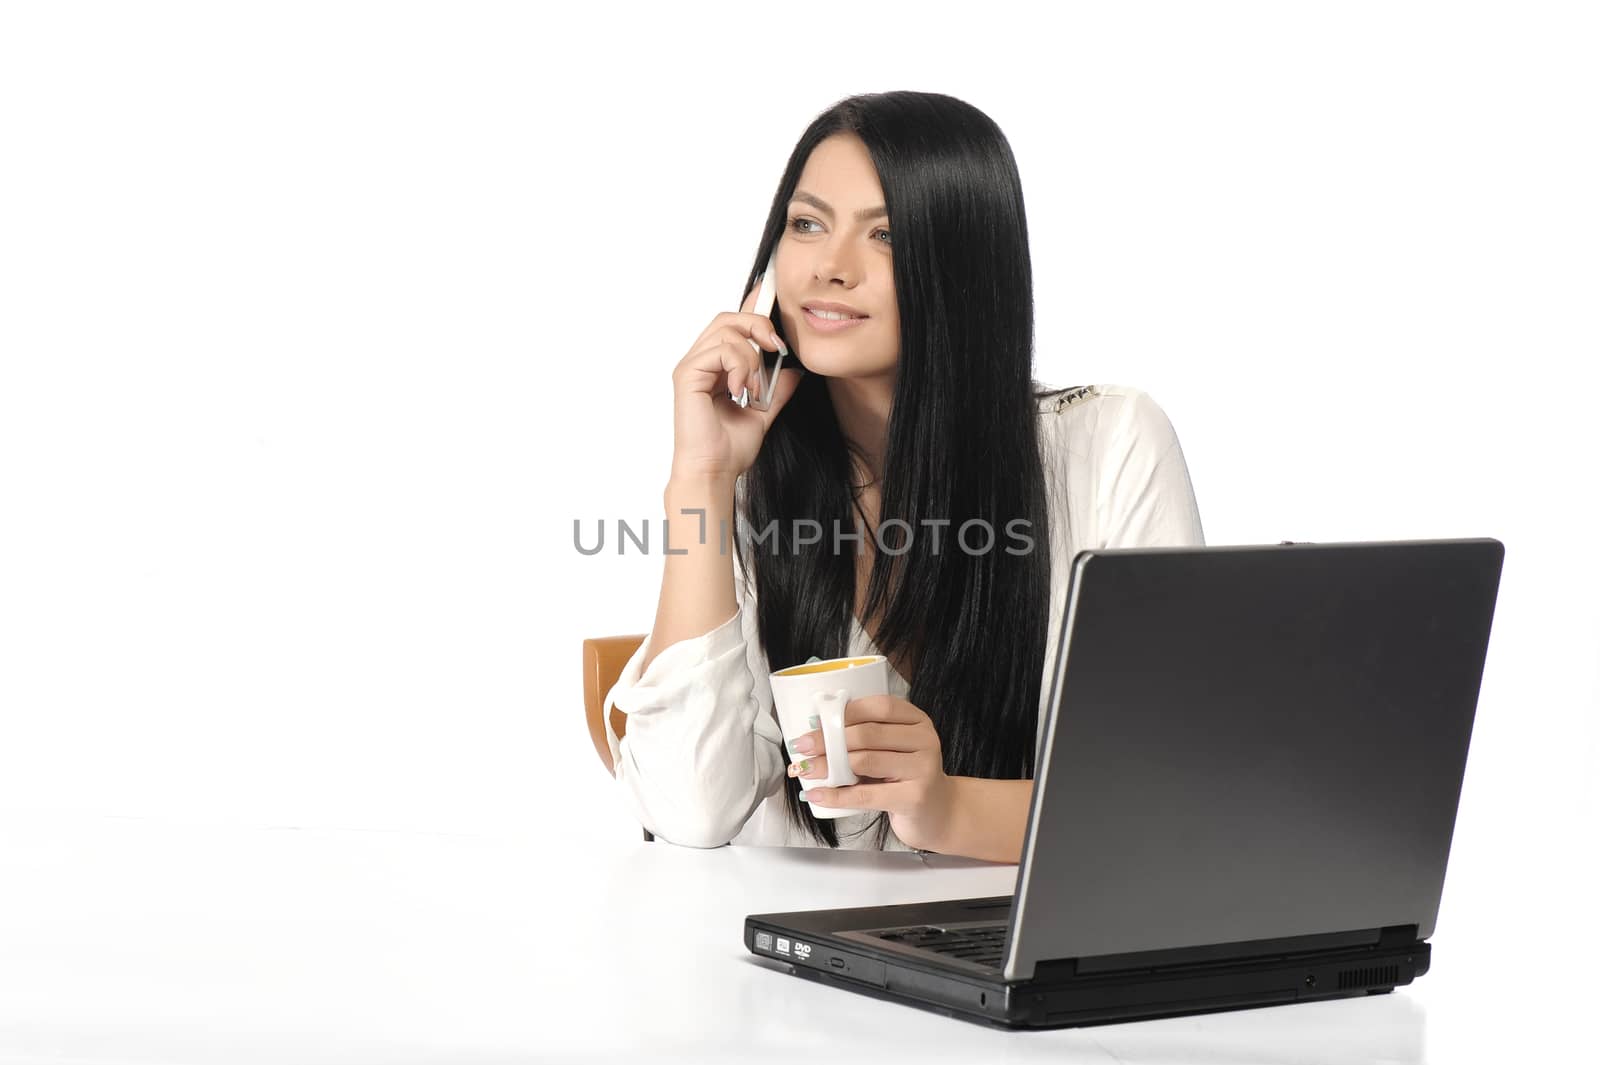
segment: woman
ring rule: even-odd
[[[718,314],[674,370],[675,434],[672,471],[664,496],[671,541],[654,628],[606,699],[630,716],[624,739],[610,738],[617,779],[641,824],[670,842],[705,847],[728,842],[923,849],[1014,863],[1021,852],[1042,713],[1070,561],[1081,548],[1199,544],[1203,534],[1183,455],[1165,414],[1140,390],[1113,386],[1047,390],[1032,381],[1032,283],[1021,184],[1007,140],[986,114],[947,95],[899,92],[847,98],[819,116],[798,141],[785,170],[756,260],[758,270],[772,255],[778,295],[771,319],[752,313],[758,275],[753,268],[741,312]],[[790,758],[773,711],[769,672],[818,657],[883,653],[891,665],[889,695],[851,701],[845,717],[850,761],[862,784],[807,792],[808,801],[865,812],[829,821],[807,815],[796,775],[826,776],[818,732],[797,738]],[[765,411],[733,399],[758,388],[753,344],[791,353]]]

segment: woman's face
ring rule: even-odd
[[[776,251],[777,299],[783,332],[808,370],[829,377],[865,378],[893,374],[899,355],[899,320],[893,278],[889,223],[880,183],[864,143],[855,134],[836,134],[820,142],[807,160],[787,210],[787,226]],[[814,317],[806,308],[834,303],[859,320],[847,324]]]

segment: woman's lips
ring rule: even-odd
[[[866,320],[866,317],[855,318],[840,320],[832,320],[821,318],[815,315],[808,309],[803,309],[803,317],[808,325],[819,332],[830,333],[848,329],[857,325]]]

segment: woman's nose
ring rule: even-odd
[[[815,279],[825,284],[838,279],[848,287],[853,287],[859,281],[860,273],[856,263],[846,254],[837,249],[823,249],[814,264]]]

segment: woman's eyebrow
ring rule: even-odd
[[[834,213],[832,208],[821,199],[807,192],[797,191],[792,198],[792,202],[797,201],[808,203],[831,218]],[[885,217],[889,214],[886,206],[865,209],[855,212],[856,221],[864,221],[877,217]]]

